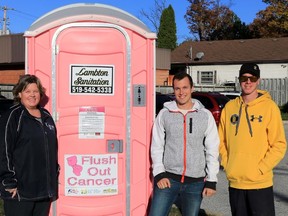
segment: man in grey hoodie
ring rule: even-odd
[[[217,175],[219,171],[219,163],[218,159],[219,151],[219,140],[217,128],[215,121],[210,111],[204,108],[202,104],[197,100],[190,97],[194,89],[191,76],[185,72],[180,72],[173,77],[173,88],[175,96],[175,101],[166,102],[163,109],[159,113],[154,123],[152,138],[151,153],[154,182],[153,196],[149,216],[164,216],[168,215],[171,207],[178,197],[180,197],[182,216],[198,216],[203,196],[213,196],[216,192]]]

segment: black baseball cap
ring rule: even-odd
[[[259,78],[260,76],[260,70],[258,65],[254,63],[244,63],[241,67],[239,73],[239,77],[246,73],[248,73]]]

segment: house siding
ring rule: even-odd
[[[163,69],[170,70],[171,66],[171,50],[169,49],[160,48],[156,48],[156,68],[159,69]]]
[[[25,60],[25,40],[23,36],[23,34],[13,34],[9,35],[1,35],[0,38],[0,45],[1,49],[0,56],[0,64],[5,63],[15,63],[24,62]]]
[[[9,86],[11,85],[15,85],[19,79],[20,76],[25,74],[25,40],[23,36],[23,34],[13,34],[9,35],[1,35],[0,38],[0,51],[1,49],[0,56],[0,84]],[[4,95],[6,90],[5,87],[1,86],[3,96],[7,96],[8,95]],[[9,99],[11,96],[11,91],[9,94]],[[7,89],[11,89],[10,87]]]

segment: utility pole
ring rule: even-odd
[[[7,18],[7,10],[14,10],[14,8],[8,8],[7,6],[4,6],[0,8],[4,11],[3,19],[2,22],[3,20],[2,33],[0,35],[5,35],[10,33],[7,31],[8,27],[7,29],[8,23],[8,19],[10,18]]]

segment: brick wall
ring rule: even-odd
[[[168,84],[169,70],[161,70],[157,69],[156,72],[156,86],[163,86]]]
[[[0,70],[0,83],[3,84],[16,84],[19,79],[20,76],[25,74],[25,70],[23,69],[19,69],[21,70]]]

